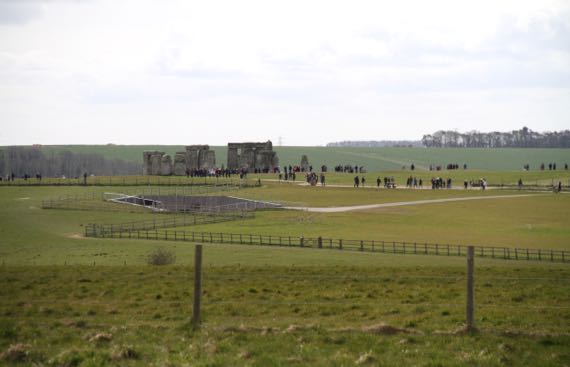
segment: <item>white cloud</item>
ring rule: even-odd
[[[453,1],[353,2],[251,1],[167,2],[94,0],[78,2],[66,1],[27,2],[21,8],[8,1],[12,13],[0,17],[0,144],[51,143],[157,143],[174,144],[197,143],[222,144],[231,141],[284,137],[287,144],[320,144],[339,139],[412,139],[441,128],[476,129],[515,129],[525,124],[536,130],[568,128],[570,79],[570,7],[563,1]],[[133,131],[153,131],[149,134],[133,134]]]

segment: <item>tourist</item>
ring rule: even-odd
[[[365,180],[366,182],[365,176],[362,176],[361,183],[362,183],[362,187],[366,186],[365,185]]]
[[[518,184],[518,189],[521,190],[523,185],[522,179],[520,178],[519,177]]]
[[[377,183],[377,188],[379,188],[381,183],[381,180],[379,176],[378,176],[376,181]]]
[[[354,187],[358,188],[359,187],[360,179],[359,181],[359,176],[355,176],[354,179]]]

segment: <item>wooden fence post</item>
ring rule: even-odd
[[[195,331],[200,327],[201,296],[202,290],[202,244],[195,245],[194,285],[194,298],[193,303],[192,326]]]
[[[474,246],[468,246],[467,249],[467,296],[466,319],[466,331],[471,332],[475,330],[474,323]]]

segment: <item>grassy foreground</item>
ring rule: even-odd
[[[84,223],[113,223],[150,218],[152,214],[40,209],[41,199],[74,193],[116,191],[116,187],[2,187],[0,195],[0,365],[96,366],[105,365],[195,365],[212,366],[245,365],[261,366],[276,365],[332,366],[353,365],[487,366],[526,365],[557,366],[570,364],[570,272],[569,265],[480,259],[476,260],[476,322],[479,332],[472,335],[462,333],[465,303],[465,258],[374,254],[324,250],[275,248],[212,244],[204,246],[203,327],[197,333],[190,330],[193,271],[193,244],[155,241],[88,239],[82,237]],[[199,230],[242,233],[303,234],[324,234],[341,237],[410,240],[421,238],[432,242],[490,244],[569,249],[568,194],[536,193],[531,197],[432,204],[333,214],[275,211],[260,212],[255,219],[192,228]],[[358,190],[350,188],[316,188],[265,182],[263,187],[239,191],[239,196],[318,206],[350,205],[472,196],[513,195],[519,191]],[[144,264],[148,254],[159,246],[176,254],[175,266],[154,267]]]
[[[4,301],[0,306],[0,346],[4,363],[42,364],[57,366],[130,365],[200,365],[207,366],[246,365],[262,366],[273,365],[412,365],[435,366],[471,365],[499,366],[508,365],[562,366],[570,360],[568,326],[570,319],[569,270],[565,267],[504,267],[496,264],[477,268],[476,321],[480,332],[468,336],[460,331],[464,320],[464,270],[459,266],[389,267],[348,266],[207,266],[204,270],[203,324],[199,332],[190,329],[192,268],[179,266],[153,267],[125,266],[0,267],[1,296]],[[205,247],[205,256],[209,256],[210,245]]]

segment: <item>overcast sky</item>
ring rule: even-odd
[[[60,1],[0,0],[0,145],[41,144],[199,144],[224,145],[229,141],[278,141],[280,136],[284,145],[323,145],[330,141],[359,140],[416,139],[440,129],[492,131],[517,129],[525,125],[536,131],[570,129],[570,1],[523,0],[463,1],[258,1],[96,1]]]

